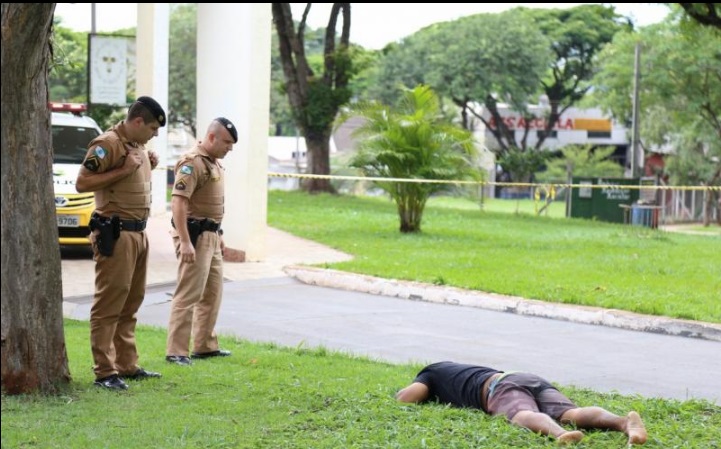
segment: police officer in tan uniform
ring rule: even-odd
[[[179,159],[175,169],[175,182],[171,200],[173,231],[173,239],[178,260],[178,281],[172,302],[166,347],[166,361],[180,365],[192,365],[191,357],[196,359],[230,356],[230,351],[220,349],[215,329],[223,292],[223,275],[222,256],[225,248],[222,236],[221,224],[224,212],[224,170],[219,160],[224,158],[238,140],[237,129],[227,118],[219,117],[212,121],[203,140]],[[190,353],[191,333],[193,352]]]
[[[96,379],[93,385],[110,390],[124,390],[129,388],[124,379],[138,380],[162,376],[158,373],[145,370],[139,366],[135,337],[136,315],[145,295],[148,254],[148,239],[144,231],[149,214],[151,199],[151,171],[159,164],[157,155],[143,147],[166,122],[165,112],[153,97],[141,96],[129,108],[126,118],[92,141],[76,181],[77,192],[95,192],[96,208],[90,223],[95,263],[95,293],[90,315],[90,337]]]

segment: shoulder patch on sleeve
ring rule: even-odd
[[[84,167],[89,170],[93,172],[97,171],[100,165],[99,163],[98,156],[94,155],[87,157],[83,164]]]
[[[102,159],[106,156],[107,152],[105,149],[99,146],[97,147],[96,147],[94,151],[95,155],[97,155],[98,158]]]
[[[180,173],[185,174],[192,174],[193,168],[193,166],[191,165],[184,165],[179,169]]]
[[[181,180],[175,184],[175,189],[178,190],[182,191],[186,189],[186,185],[185,181]]]

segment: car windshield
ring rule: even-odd
[[[86,154],[88,145],[92,140],[99,135],[98,131],[91,127],[61,126],[52,125],[52,138],[54,154],[53,161],[55,163],[78,164],[82,163]]]

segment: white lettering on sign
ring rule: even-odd
[[[611,187],[604,187],[601,192],[606,196],[607,200],[626,201],[630,201],[630,189],[625,189],[616,184],[611,184]]]

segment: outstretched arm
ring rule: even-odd
[[[398,401],[408,403],[419,403],[424,401],[428,399],[429,393],[429,388],[424,384],[419,382],[415,382],[397,392],[395,397]]]

